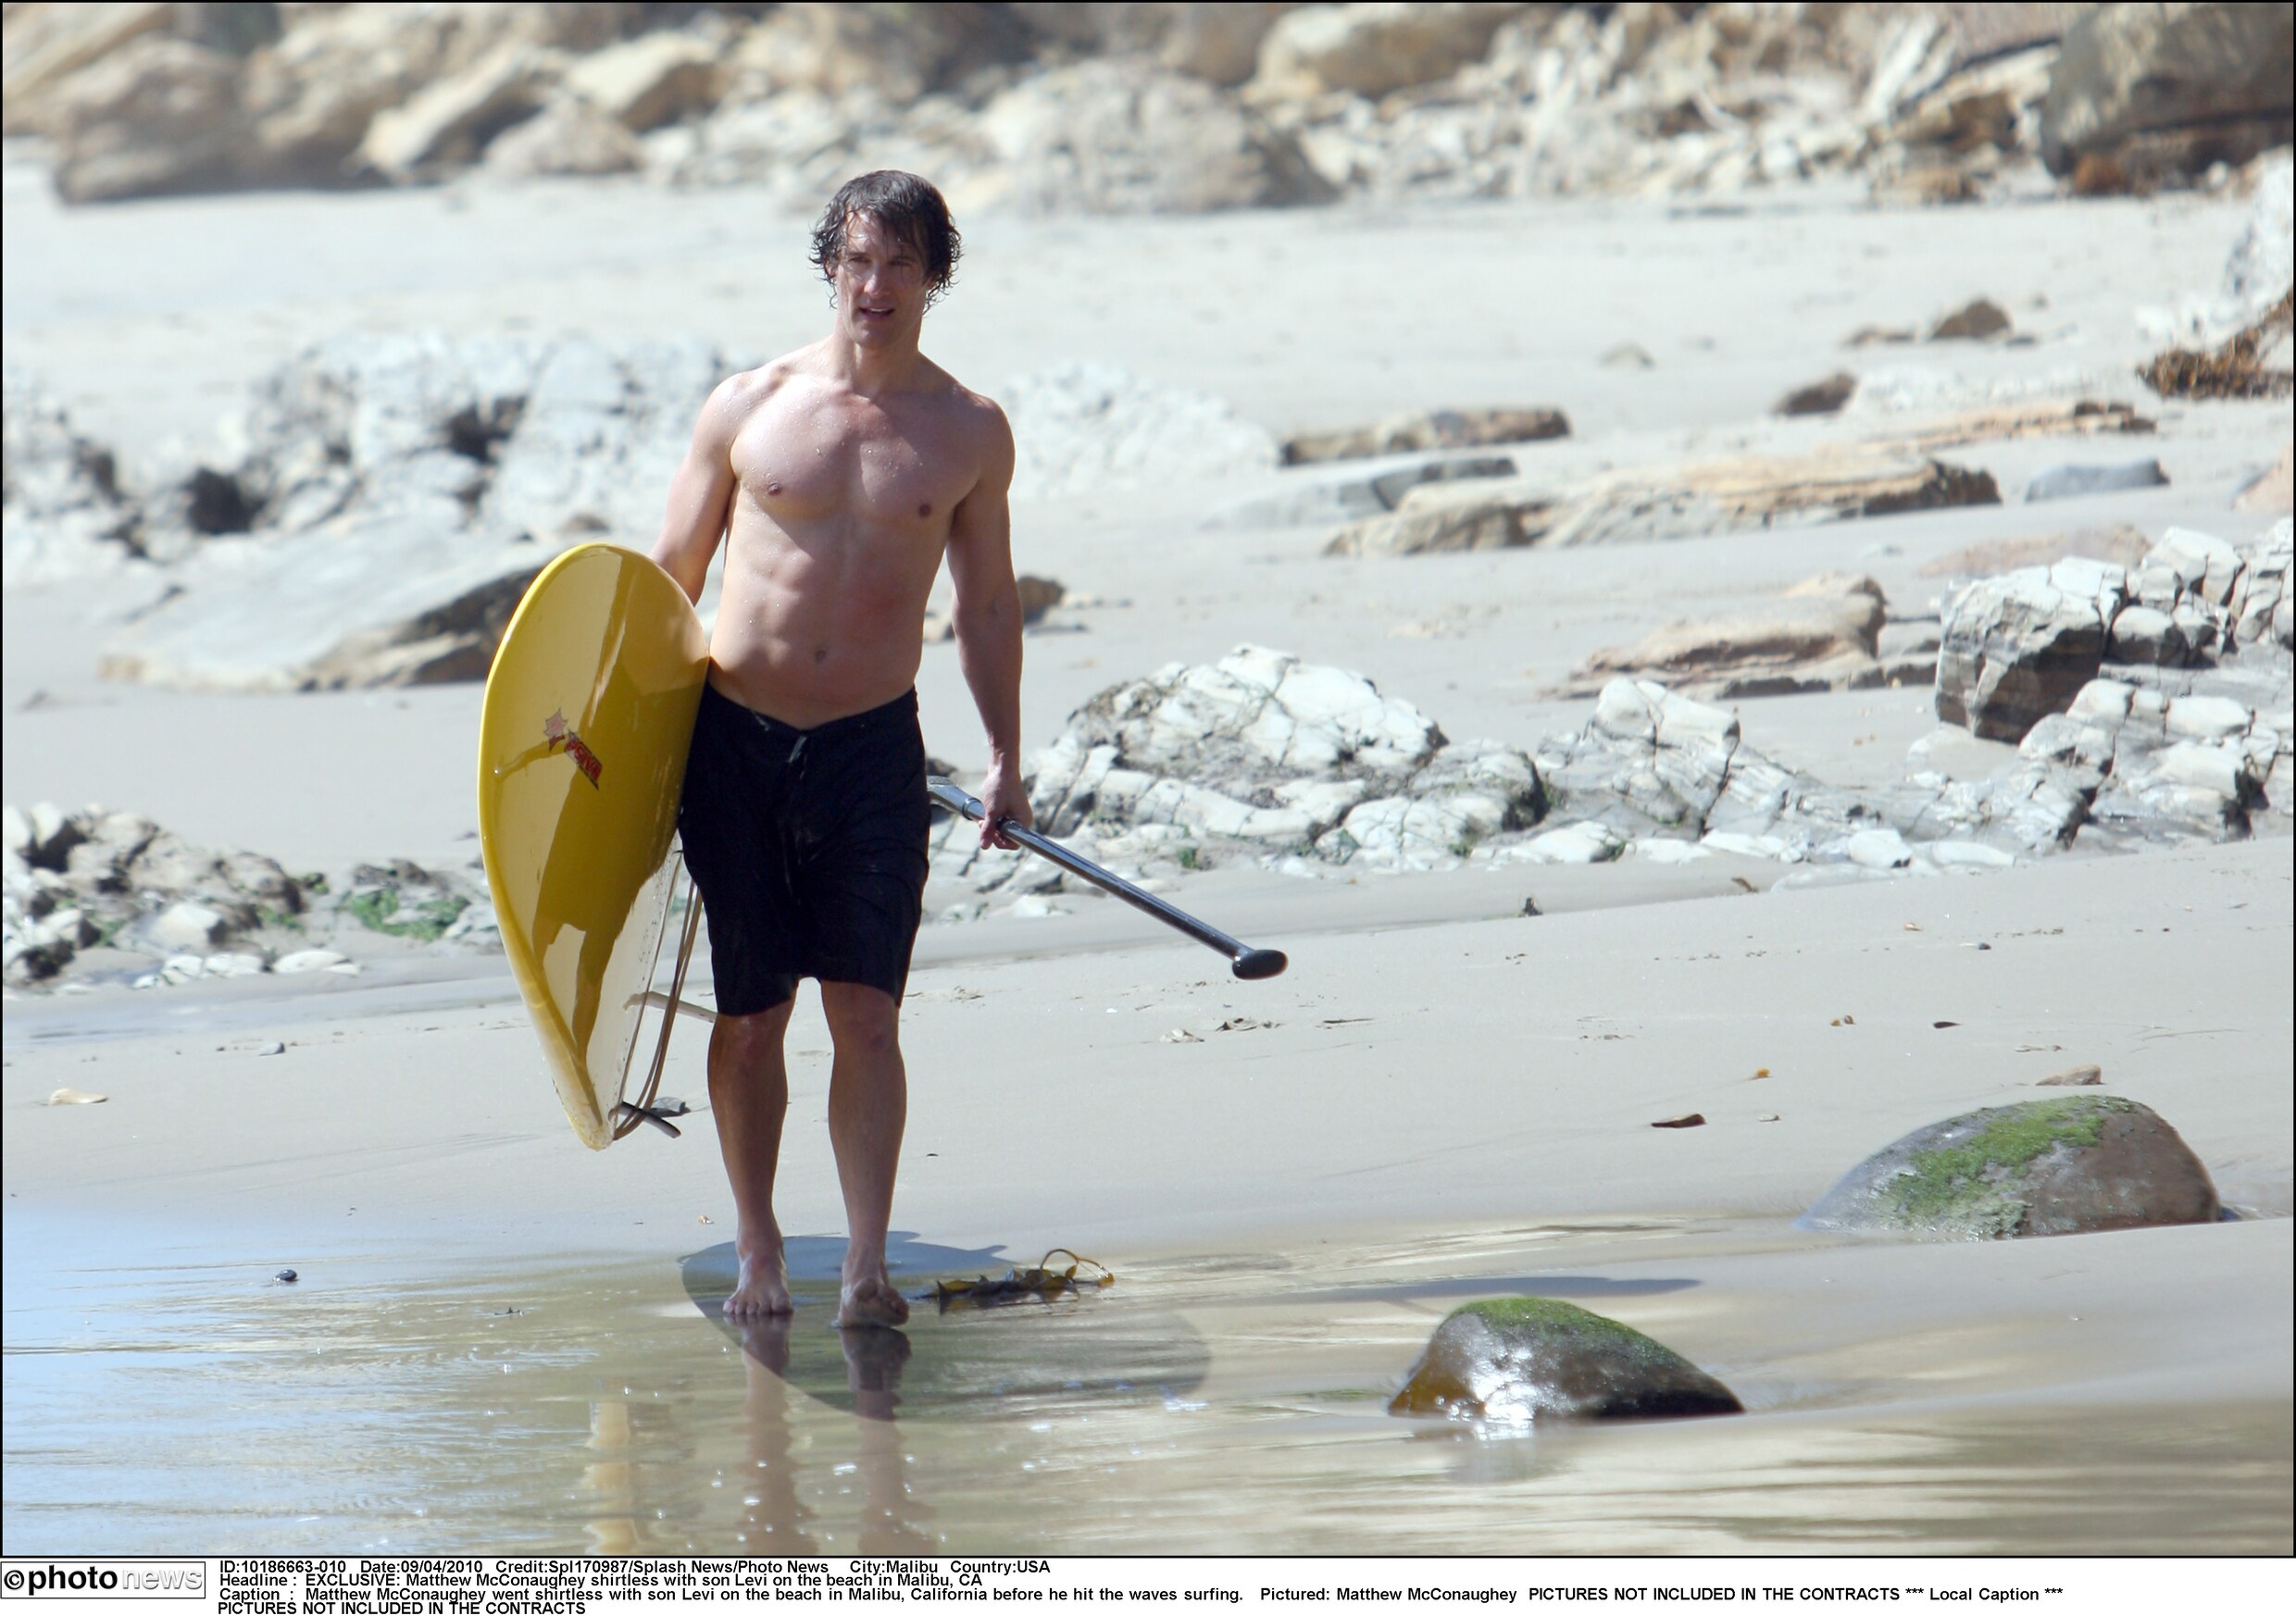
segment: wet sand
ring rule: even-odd
[[[37,1283],[48,1304],[11,1309],[8,1540],[15,1552],[261,1548],[269,1552],[1129,1553],[2286,1553],[2291,1490],[2286,1386],[2257,1371],[2276,1332],[2259,1316],[2205,1342],[2161,1340],[2155,1312],[2201,1311],[2258,1267],[2289,1272],[2288,1222],[2030,1245],[1848,1251],[1762,1221],[1680,1219],[1479,1227],[1371,1244],[1124,1261],[1117,1286],[1086,1299],[938,1314],[925,1305],[905,1333],[832,1331],[834,1241],[801,1244],[795,1321],[737,1331],[711,1316],[731,1276],[725,1247],[691,1251],[681,1266],[614,1255],[511,1273],[469,1260],[426,1265],[348,1249],[287,1288],[248,1262],[130,1237],[137,1266],[90,1271],[91,1224],[54,1232],[74,1255],[50,1268],[10,1259],[10,1295]],[[1386,1416],[1394,1373],[1456,1299],[1494,1293],[1562,1296],[1663,1334],[1730,1382],[1750,1409],[1741,1418],[1489,1434]],[[978,1272],[987,1255],[901,1242],[904,1287],[941,1272]],[[2132,1259],[2173,1276],[2137,1298],[2116,1277]],[[2287,1310],[2287,1285],[2254,1302]]]
[[[805,1302],[785,1341],[737,1342],[710,1314],[731,1222],[690,1028],[664,1088],[695,1103],[680,1143],[643,1133],[598,1158],[566,1130],[500,958],[368,948],[365,975],[9,998],[5,1022],[6,1535],[11,1551],[885,1548],[1399,1552],[2289,1552],[2296,856],[2284,839],[1778,892],[1779,866],[1738,860],[1309,881],[1232,868],[1189,878],[1177,901],[1294,963],[1256,986],[1106,900],[1062,894],[1063,917],[927,927],[906,1017],[914,1093],[896,1216],[905,1286],[1074,1247],[1112,1264],[1119,1285],[1073,1305],[938,1318],[849,1361],[824,1322],[842,1214],[822,1124],[829,1041],[809,993],[796,1018],[781,1198]],[[1710,215],[1621,202],[1147,222],[983,220],[930,348],[980,383],[1079,356],[1217,394],[1279,431],[1442,404],[1559,404],[1578,435],[1529,452],[1572,467],[1807,446],[1883,424],[1768,419],[1777,394],[1841,365],[1841,336],[1990,292],[2038,344],[1889,355],[1958,386],[2079,372],[2130,398],[2140,311],[2214,286],[2240,207],[2200,197],[1891,214],[1816,188]],[[1970,542],[2120,520],[2245,538],[2270,520],[2226,507],[2290,428],[2288,405],[2161,407],[2165,490],[1615,549],[1326,562],[1322,529],[1204,526],[1262,482],[1171,485],[1017,512],[1019,563],[1106,599],[1029,642],[1028,745],[1104,685],[1253,640],[1364,671],[1463,736],[1529,744],[1590,710],[1549,691],[1590,650],[1844,566],[1873,573],[1908,615],[1938,591],[1924,565]],[[313,336],[352,326],[705,333],[764,352],[810,338],[820,317],[794,221],[706,199],[607,185],[159,202],[61,216],[10,170],[6,200],[6,342],[103,433],[202,438],[244,382]],[[69,590],[11,594],[0,609],[5,796],[139,809],[189,838],[334,873],[379,857],[467,863],[474,688],[279,698],[193,696],[99,682],[93,653],[120,599]],[[1903,1246],[1796,1234],[1790,1220],[1870,1150],[2083,1061],[2179,1128],[2240,1217],[2223,1224],[1994,1246]],[[1652,1332],[1734,1387],[1745,1418],[1494,1437],[1393,1421],[1382,1410],[1437,1318],[1477,1294],[1560,1294]],[[1748,743],[1838,784],[1886,781],[1935,722],[1925,692],[1892,690],[1743,702]],[[951,647],[936,646],[919,679],[930,744],[963,766],[982,752]],[[2013,490],[2042,465],[2136,455],[2070,440],[1957,450]],[[1626,340],[1657,357],[1646,373],[1600,364]],[[108,1095],[100,1106],[42,1106],[63,1086]]]

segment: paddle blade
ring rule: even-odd
[[[1283,974],[1289,964],[1286,955],[1276,950],[1246,949],[1233,959],[1231,968],[1234,977],[1245,980],[1259,980]]]

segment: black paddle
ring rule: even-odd
[[[1289,961],[1281,951],[1251,948],[1034,831],[1004,822],[998,828],[1023,846],[1230,959],[1232,975],[1241,979],[1256,980],[1274,976],[1285,971]],[[928,790],[933,801],[969,820],[982,823],[986,811],[979,801],[941,776],[928,776]]]

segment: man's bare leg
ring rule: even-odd
[[[708,1063],[709,1090],[723,1158],[739,1214],[736,1245],[739,1266],[737,1287],[724,1306],[724,1316],[735,1320],[791,1312],[781,1237],[772,1205],[778,1155],[788,1103],[788,1086],[783,1052],[784,1036],[794,1001],[749,1015],[718,1015],[712,1032]]]
[[[898,1000],[880,989],[855,983],[822,982],[822,1001],[834,1048],[828,1120],[847,1212],[849,1235],[842,1278],[839,1326],[897,1325],[908,1318],[909,1305],[891,1283],[884,1254],[905,1113],[905,1072],[898,1044]]]

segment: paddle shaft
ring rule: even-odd
[[[1256,979],[1279,974],[1289,962],[1277,951],[1254,949],[1038,833],[1005,821],[997,828],[1024,847],[1229,958],[1235,975],[1243,979]],[[987,816],[981,802],[942,777],[928,777],[928,793],[942,805],[973,822],[983,822]]]

